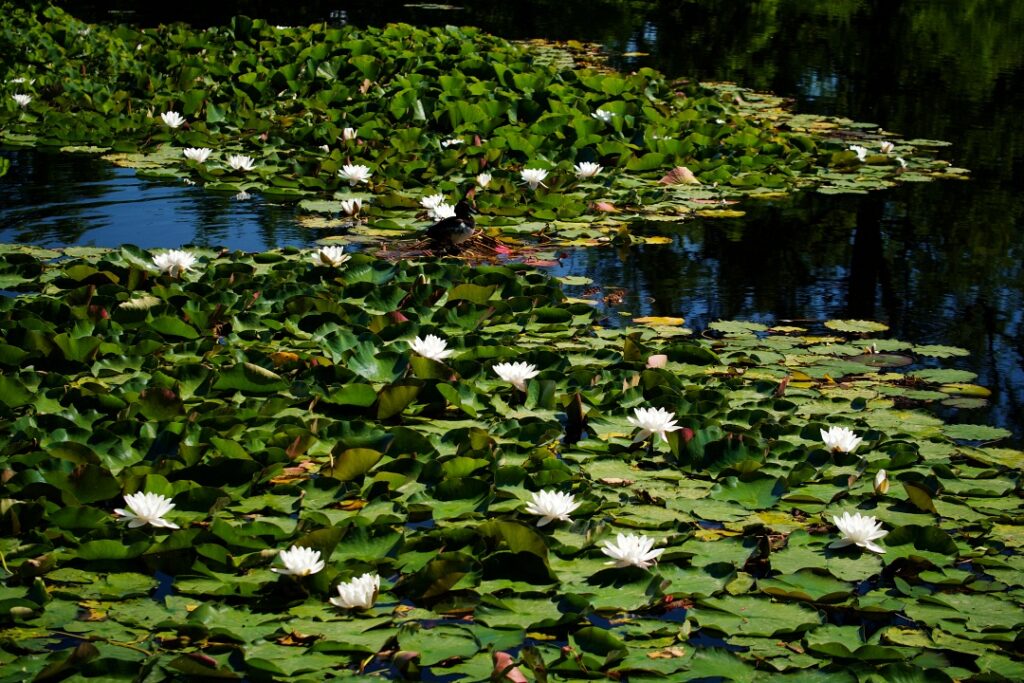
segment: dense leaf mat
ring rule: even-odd
[[[85,24],[56,8],[28,9],[0,5],[0,144],[54,146],[69,152],[97,153],[146,177],[193,182],[221,192],[258,191],[273,199],[305,199],[301,208],[312,213],[340,213],[345,198],[369,200],[361,215],[370,225],[354,224],[348,240],[400,233],[423,224],[414,215],[422,196],[441,191],[453,205],[486,171],[492,178],[475,192],[480,224],[494,231],[590,244],[639,214],[656,220],[742,215],[722,204],[744,196],[774,197],[797,188],[857,193],[935,177],[962,177],[964,172],[932,157],[935,140],[902,140],[873,124],[788,112],[784,100],[729,85],[713,86],[671,79],[648,67],[629,74],[603,69],[586,50],[511,43],[473,28],[418,28],[398,24],[380,28],[314,26],[285,28],[238,16],[229,26],[198,30],[179,24],[149,29]],[[348,165],[366,166],[369,182],[351,182],[337,175]],[[525,168],[549,171],[542,185],[532,188],[520,178]],[[585,161],[602,165],[599,175],[578,179],[573,166]],[[238,153],[253,158],[253,170],[234,171],[226,161]],[[189,161],[182,153],[187,147],[212,149],[207,161]],[[317,228],[349,226],[313,215],[308,224]],[[171,129],[160,116],[176,111],[186,123]],[[13,95],[30,95],[32,102],[20,107]]]
[[[990,426],[943,423],[926,406],[985,395],[969,373],[936,366],[959,349],[867,337],[865,321],[831,321],[834,333],[721,321],[697,339],[669,318],[622,330],[602,326],[592,305],[565,298],[557,282],[537,271],[446,262],[383,262],[358,253],[339,270],[316,267],[299,251],[256,254],[201,252],[197,270],[179,279],[154,273],[150,254],[136,248],[57,252],[6,246],[0,258],[0,284],[21,294],[0,298],[0,518],[3,582],[0,588],[0,681],[85,677],[145,681],[194,676],[316,681],[359,674],[489,680],[493,654],[508,653],[530,679],[670,676],[674,679],[880,681],[1021,680],[1024,668],[1018,656],[1024,576],[1019,475],[1024,453],[986,444],[1007,434]],[[127,493],[144,490],[173,497],[176,530],[128,527],[111,513]],[[888,532],[883,556],[852,547],[832,551],[832,515],[855,510],[877,517]],[[598,544],[620,532],[645,533],[666,551],[651,570],[608,567]],[[337,583],[372,570],[383,578],[378,603],[366,612],[349,613],[328,604]],[[538,528],[523,504],[540,489],[572,492],[582,504],[569,521]],[[686,427],[653,444],[633,443],[632,408],[664,406]],[[276,553],[296,544],[321,550],[326,570],[301,580],[271,572]],[[497,378],[490,366],[500,360],[527,360],[541,370],[523,393]],[[429,333],[444,337],[457,352],[443,364],[410,354],[408,340]],[[853,454],[825,450],[818,431],[848,425],[865,440]],[[888,470],[892,488],[876,495],[871,482],[879,467]],[[645,367],[656,351],[668,356],[664,368]],[[917,363],[890,370],[897,356]]]

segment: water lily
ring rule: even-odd
[[[649,356],[646,363],[646,367],[653,369],[662,368],[666,367],[668,360],[668,356],[665,354],[654,354]]]
[[[376,574],[366,573],[361,576],[337,585],[339,596],[328,599],[331,604],[344,609],[368,609],[372,606],[379,592],[380,584],[380,577]]]
[[[305,547],[293,546],[288,550],[280,551],[279,556],[285,568],[271,568],[274,572],[285,575],[300,576],[308,576],[319,572],[324,569],[325,563],[320,559],[321,555],[320,551]]]
[[[570,514],[581,505],[574,501],[574,495],[555,491],[542,491],[531,493],[532,499],[526,506],[526,512],[542,517],[537,523],[538,528],[556,520],[563,521],[570,521]]]
[[[485,188],[490,183],[492,179],[492,174],[484,172],[476,175],[476,182],[481,188]]]
[[[411,349],[420,356],[437,361],[441,361],[454,353],[453,349],[447,349],[447,342],[443,339],[435,335],[428,334],[424,338],[416,337],[410,344]]]
[[[594,177],[600,173],[603,167],[599,164],[592,162],[581,162],[574,165],[574,168],[577,178],[582,179]]]
[[[237,201],[243,201],[247,200],[251,198],[251,194],[243,190],[236,193],[232,198]]]
[[[351,186],[361,182],[367,182],[372,174],[367,166],[363,165],[344,165],[342,169],[337,174],[343,179],[348,181]]]
[[[440,193],[434,194],[421,198],[420,203],[421,206],[426,209],[431,210],[440,204],[444,203],[445,199],[444,195]]]
[[[171,501],[172,499],[156,493],[148,493],[138,492],[133,494],[129,494],[124,497],[128,509],[114,509],[115,514],[124,518],[128,523],[129,528],[134,528],[149,524],[155,527],[178,529],[178,525],[163,519],[175,506]]]
[[[614,562],[607,562],[617,567],[634,566],[645,569],[656,563],[657,558],[663,553],[664,549],[651,550],[655,541],[648,536],[631,534],[626,535],[619,533],[616,538],[616,543],[606,540],[601,549],[603,553],[613,558]]]
[[[212,152],[211,148],[190,148],[183,148],[183,154],[187,159],[202,163],[206,161]]]
[[[456,138],[449,138],[441,141],[441,145],[445,148],[453,146],[458,146],[464,144],[463,140]]]
[[[873,484],[873,487],[876,494],[883,495],[887,493],[889,489],[889,482],[886,471],[884,469],[880,469],[876,474]]]
[[[674,413],[660,408],[634,408],[634,417],[627,417],[627,421],[634,426],[641,429],[634,441],[635,442],[643,441],[650,436],[657,435],[664,441],[668,441],[666,432],[676,431],[681,428],[676,422]]]
[[[333,267],[337,267],[343,264],[351,258],[350,255],[344,253],[344,247],[333,245],[319,248],[312,256],[312,261],[315,266]]]
[[[329,145],[325,144],[321,145],[320,145],[319,149],[325,153],[330,153],[330,149]]]
[[[353,141],[357,139],[358,135],[356,129],[351,127],[345,127],[342,132],[342,139],[345,141]]]
[[[456,214],[454,206],[444,202],[442,202],[429,209],[429,214],[432,219],[436,221],[440,221],[450,217],[454,217]]]
[[[182,115],[175,111],[169,111],[161,114],[160,116],[165,125],[169,126],[171,128],[177,128],[184,124],[186,120]]]
[[[20,107],[25,107],[31,102],[32,98],[30,95],[24,94],[13,94],[12,97]]]
[[[545,186],[542,181],[548,176],[548,171],[543,169],[525,169],[521,171],[521,178],[529,185],[532,190],[536,190],[538,186]]]
[[[230,155],[227,160],[228,165],[235,171],[251,171],[255,165],[255,161],[252,157],[244,155]]]
[[[197,260],[195,256],[189,252],[181,250],[169,250],[154,256],[153,261],[154,266],[159,270],[172,276],[176,277],[181,275],[186,271],[190,270]]]
[[[876,517],[846,512],[841,516],[833,516],[833,521],[843,537],[828,546],[833,549],[853,545],[878,553],[885,553],[885,549],[873,542],[886,536],[888,532],[881,529],[881,523],[877,521]]]
[[[855,152],[858,160],[862,162],[866,160],[866,158],[868,151],[865,147],[858,145],[850,145],[848,150]]]
[[[346,200],[342,200],[341,205],[346,214],[350,216],[354,216],[358,214],[362,207],[362,201],[359,197]]]
[[[862,438],[856,436],[853,431],[845,427],[838,426],[834,426],[826,430],[820,430],[821,437],[826,447],[832,451],[853,453],[862,441]]]
[[[539,373],[535,365],[522,362],[516,362],[514,363],[501,363],[493,365],[493,370],[497,373],[500,378],[511,383],[513,386],[521,391],[526,391],[526,380],[536,377]]]
[[[601,121],[605,123],[610,123],[616,114],[607,110],[599,109],[591,114],[592,117]]]
[[[883,141],[880,145],[880,151],[884,154],[888,154],[892,153],[895,147],[894,143],[890,141]]]

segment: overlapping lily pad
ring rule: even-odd
[[[487,681],[499,660],[514,663],[526,676],[877,680],[1019,679],[1017,646],[1024,583],[1019,472],[1024,453],[997,446],[1003,431],[944,422],[927,410],[949,396],[933,350],[868,335],[863,326],[828,337],[805,330],[720,322],[699,338],[676,326],[602,327],[592,306],[567,300],[556,280],[525,267],[377,260],[359,253],[338,269],[312,265],[308,254],[196,252],[200,263],[180,278],[158,274],[145,250],[53,252],[3,246],[0,277],[17,296],[0,299],[0,477],[0,549],[3,561],[0,681],[63,676],[133,681],[143,669],[156,678],[179,675],[298,681],[359,674]],[[172,497],[174,529],[128,528],[111,513],[135,490]],[[848,510],[875,516],[887,532],[882,556],[854,546],[835,549],[832,517]],[[608,567],[600,545],[619,533],[647,534],[664,553],[650,569]],[[538,527],[524,505],[540,489],[571,492],[580,505],[572,520]],[[367,572],[382,578],[375,606],[355,613],[328,604],[336,585]],[[317,548],[327,564],[323,571],[301,579],[272,573],[278,552],[295,545]],[[681,429],[635,444],[631,409],[650,405],[673,411]],[[849,361],[850,349],[901,350],[926,367],[890,368]],[[491,371],[502,361],[532,362],[540,372],[520,392]],[[836,425],[851,427],[863,440],[854,453],[826,450],[819,430]],[[409,341],[429,333],[444,337],[455,354],[434,362],[410,352]],[[884,467],[889,491],[876,494],[872,480]]]
[[[305,200],[304,209],[337,213],[344,198],[368,198],[357,222],[328,223],[342,240],[362,241],[384,229],[394,236],[423,224],[415,213],[421,196],[442,191],[452,202],[475,187],[479,220],[492,236],[539,236],[574,244],[596,244],[630,237],[623,226],[640,217],[675,221],[693,215],[728,217],[743,213],[731,205],[739,197],[773,197],[802,187],[827,192],[864,192],[902,181],[964,175],[935,158],[928,141],[904,141],[875,127],[789,112],[781,99],[734,87],[671,80],[648,67],[629,74],[610,71],[581,49],[511,43],[472,28],[421,29],[401,24],[378,28],[330,27],[282,28],[239,16],[228,26],[196,31],[180,24],[147,29],[87,25],[56,8],[22,8],[6,3],[0,38],[0,80],[6,96],[0,111],[0,144],[54,146],[71,152],[96,153],[151,178],[200,183],[214,192],[258,191],[277,200]],[[348,181],[338,176],[347,164],[367,167],[369,179]],[[544,183],[531,189],[519,175],[527,168],[547,171]],[[253,158],[252,170],[234,170],[227,162],[232,154]],[[182,152],[188,147],[213,150],[205,161],[187,160]],[[578,177],[575,165],[586,162],[602,166],[597,176]],[[33,96],[30,105],[21,108],[9,96],[15,87]],[[162,117],[176,111],[186,122],[173,128]],[[851,142],[871,152],[858,155]]]

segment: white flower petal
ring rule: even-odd
[[[347,164],[342,167],[338,174],[341,178],[348,181],[352,185],[359,183],[367,183],[372,174],[368,166],[362,165],[351,165]]]
[[[542,181],[548,176],[548,171],[543,169],[524,169],[521,173],[522,179],[529,185],[532,190],[536,190],[538,186],[544,186]]]
[[[154,493],[138,492],[124,496],[127,507],[114,509],[114,513],[128,522],[129,528],[137,528],[148,524],[157,527],[176,529],[181,527],[163,518],[175,507],[170,498]]]
[[[411,349],[420,356],[440,362],[454,353],[454,350],[447,349],[447,342],[443,339],[434,335],[427,334],[424,338],[416,337],[410,344]]]
[[[307,547],[293,546],[288,550],[280,551],[279,556],[285,568],[273,568],[271,570],[284,575],[305,576],[317,573],[325,567],[325,563],[320,558],[320,552]]]
[[[153,261],[154,266],[159,270],[172,276],[179,276],[185,272],[190,270],[196,264],[196,257],[189,252],[181,250],[169,250],[154,256]]]
[[[511,383],[515,387],[521,391],[526,391],[526,380],[536,377],[539,373],[535,365],[522,362],[517,362],[513,363],[503,363],[495,364],[492,368],[500,378]]]

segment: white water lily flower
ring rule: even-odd
[[[380,584],[380,577],[376,574],[366,573],[345,583],[338,584],[337,588],[339,596],[328,600],[331,604],[344,609],[369,609],[373,604],[379,592]]]
[[[601,109],[599,109],[591,114],[592,117],[601,121],[605,123],[610,123],[616,114],[613,112]]]
[[[885,549],[873,542],[886,536],[888,532],[881,529],[881,523],[877,521],[875,517],[846,512],[840,517],[833,516],[833,521],[844,537],[830,544],[829,548],[839,548],[851,545],[855,545],[877,553],[885,553]]]
[[[242,190],[232,197],[237,201],[244,201],[250,199],[251,195],[246,191]]]
[[[160,271],[176,277],[181,275],[186,271],[190,270],[197,260],[195,256],[189,252],[181,250],[170,250],[154,256],[153,261],[154,266]]]
[[[454,206],[443,202],[429,209],[429,214],[432,219],[436,221],[440,221],[450,217],[454,217],[456,215]]]
[[[545,186],[542,181],[548,176],[548,171],[543,169],[525,169],[521,171],[521,178],[529,185],[532,190],[536,190],[538,186]]]
[[[845,427],[838,426],[834,426],[826,430],[820,430],[821,437],[826,447],[832,451],[853,453],[862,441],[862,438],[856,436],[853,431]]]
[[[539,373],[535,365],[522,362],[516,362],[514,363],[501,363],[493,365],[493,370],[497,373],[500,378],[511,383],[513,386],[521,391],[526,391],[526,380],[536,377]]]
[[[410,344],[411,349],[420,356],[437,361],[441,361],[454,353],[453,349],[447,349],[447,342],[443,339],[435,335],[428,334],[424,338],[416,337]]]
[[[481,188],[485,188],[490,183],[492,179],[492,175],[486,172],[482,172],[476,176],[476,182]]]
[[[321,555],[320,551],[305,547],[293,546],[288,550],[280,551],[279,556],[285,568],[271,568],[274,572],[285,575],[300,576],[306,576],[314,574],[324,569],[325,563],[320,559]]]
[[[641,441],[653,435],[659,435],[663,441],[668,441],[666,432],[676,431],[681,428],[676,422],[674,413],[660,408],[634,408],[634,417],[627,417],[627,421],[634,426],[641,429],[633,443]]]
[[[330,149],[329,145],[325,144],[319,147],[319,149],[325,153],[330,153]]]
[[[358,136],[356,128],[349,127],[345,127],[342,132],[342,139],[345,141],[352,141],[356,140]]]
[[[172,499],[156,493],[148,493],[138,492],[124,496],[128,509],[114,509],[114,513],[124,518],[128,523],[129,528],[134,528],[149,524],[155,527],[179,529],[178,525],[163,519],[175,506],[171,501]]]
[[[159,115],[164,123],[171,128],[177,128],[185,123],[186,119],[177,112],[175,111],[169,111]]]
[[[889,491],[889,482],[886,471],[884,469],[880,469],[876,474],[873,484],[873,487],[876,494],[884,495]]]
[[[315,266],[337,267],[343,264],[351,258],[350,255],[344,253],[344,247],[333,245],[331,246],[322,247],[315,252],[312,257],[312,261]]]
[[[574,495],[555,491],[542,491],[531,493],[532,499],[526,506],[526,512],[542,517],[537,523],[538,528],[556,520],[563,521],[570,521],[570,514],[581,505],[574,501]]]
[[[187,159],[202,163],[206,161],[212,152],[211,148],[193,148],[184,148],[183,153]]]
[[[883,141],[880,145],[880,151],[884,154],[888,154],[892,153],[895,147],[894,143],[890,141]]]
[[[32,98],[30,95],[24,94],[13,94],[12,97],[20,107],[25,107],[31,102]]]
[[[350,216],[354,216],[358,214],[362,207],[362,201],[359,197],[347,200],[342,200],[341,205],[346,214]]]
[[[420,205],[424,208],[430,210],[442,203],[444,203],[445,199],[444,195],[440,193],[434,194],[421,198]]]
[[[342,170],[338,171],[338,175],[343,179],[348,181],[352,185],[362,182],[367,182],[372,174],[367,166],[363,165],[344,165]]]
[[[848,150],[855,152],[859,161],[863,162],[866,158],[868,151],[865,147],[858,145],[850,145]]]
[[[626,535],[619,533],[614,544],[610,541],[606,540],[601,550],[605,554],[612,558],[615,562],[607,562],[617,567],[634,566],[645,569],[656,563],[658,557],[663,553],[664,549],[651,550],[655,541],[648,536],[631,534]]]
[[[575,174],[577,178],[582,179],[594,177],[600,173],[603,167],[599,164],[592,162],[581,162],[574,165]]]
[[[445,140],[441,141],[441,146],[446,148],[453,146],[458,146],[464,144],[463,140],[456,138],[450,138]]]
[[[228,165],[235,171],[251,171],[255,165],[255,161],[252,157],[244,155],[230,155],[227,160]]]

